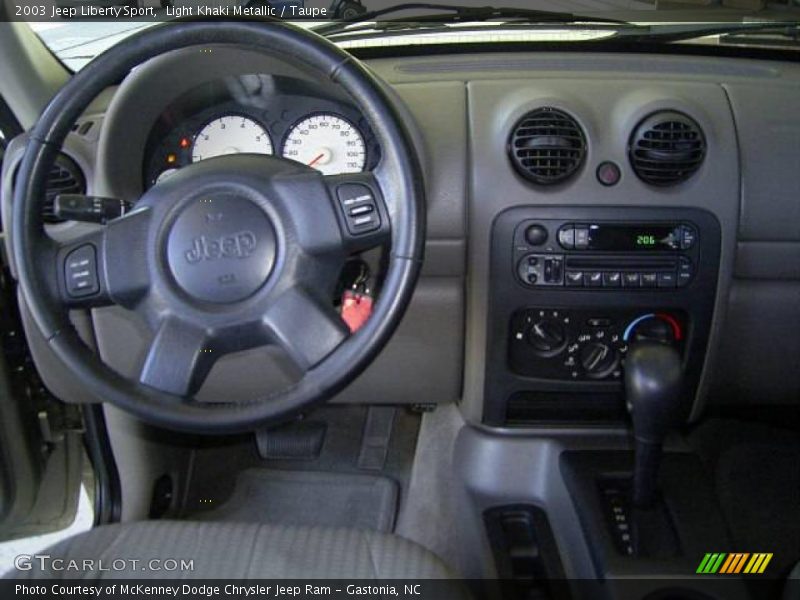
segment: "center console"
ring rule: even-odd
[[[662,598],[727,599],[746,597],[738,581],[721,590],[716,583],[690,577],[708,547],[728,548],[731,544],[706,473],[697,456],[682,448],[664,448],[669,432],[688,417],[700,382],[713,317],[721,250],[720,224],[711,213],[700,209],[523,206],[501,212],[492,226],[484,424],[502,428],[566,426],[571,430],[594,425],[621,425],[630,419],[633,434],[618,446],[583,449],[564,446],[557,452],[559,472],[592,562],[591,588],[574,595],[529,582],[559,578],[560,562],[541,559],[554,553],[549,518],[561,519],[542,504],[494,506],[484,517],[500,573],[515,584],[506,597]],[[553,531],[565,536],[569,527],[562,522]]]
[[[488,339],[483,420],[487,425],[507,427],[554,424],[598,424],[619,421],[626,415],[622,382],[626,355],[632,343],[644,340],[666,342],[679,350],[684,376],[680,393],[682,414],[688,414],[699,382],[712,319],[720,252],[720,225],[711,213],[695,209],[524,206],[510,209],[496,217],[492,230]]]

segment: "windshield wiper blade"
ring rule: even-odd
[[[603,23],[629,26],[629,22],[607,18],[583,16],[571,13],[519,8],[510,8],[487,6],[482,7],[451,5],[428,3],[404,3],[381,9],[362,13],[350,18],[314,28],[315,32],[323,36],[353,31],[355,24],[365,24],[376,21],[371,28],[382,30],[401,28],[422,27],[452,23],[479,22],[516,19],[532,23]],[[442,11],[442,13],[413,15],[400,18],[379,20],[383,16],[404,11]]]
[[[800,22],[792,21],[776,22],[738,23],[690,24],[660,25],[643,27],[636,29],[621,30],[610,39],[638,42],[661,42],[665,43],[685,41],[708,36],[723,35],[738,36],[753,33],[773,32],[779,35],[793,39],[800,40]]]

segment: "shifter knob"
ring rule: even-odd
[[[625,387],[628,409],[631,413],[635,443],[634,502],[637,506],[647,506],[653,503],[655,495],[655,486],[663,441],[676,420],[680,406],[682,374],[679,352],[671,346],[655,342],[643,342],[632,345],[625,363]]]

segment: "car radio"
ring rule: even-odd
[[[521,426],[544,423],[593,423],[618,420],[625,414],[622,384],[629,346],[646,340],[671,344],[681,355],[685,385],[683,402],[689,407],[700,380],[713,315],[721,249],[720,225],[714,216],[703,209],[619,206],[570,206],[529,205],[510,208],[497,215],[492,226],[487,321],[484,423],[499,426]]]
[[[539,286],[604,289],[627,288],[633,289],[650,288],[663,289],[689,286],[697,269],[698,227],[690,222],[568,222],[549,220],[531,220],[519,223],[514,234],[514,266],[517,278],[524,286]]]

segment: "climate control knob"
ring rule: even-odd
[[[551,357],[556,355],[563,351],[567,345],[567,334],[563,325],[559,320],[548,318],[543,318],[533,323],[529,331],[528,338],[529,342],[536,350],[537,354],[543,357]]]
[[[580,359],[581,364],[587,376],[594,379],[601,379],[607,376],[617,367],[619,360],[616,350],[603,343],[598,342],[594,342],[587,345],[581,350]]]

